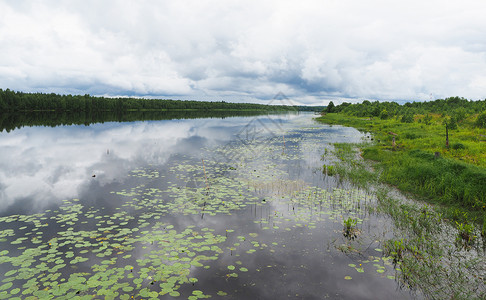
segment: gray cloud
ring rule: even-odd
[[[227,3],[216,1],[162,2],[100,1],[1,1],[0,6],[0,88],[10,88],[15,90],[104,95],[119,95],[208,100],[216,98],[231,101],[260,101],[271,98],[280,91],[297,103],[322,104],[333,98],[353,98],[423,100],[429,99],[431,92],[435,97],[462,96],[474,99],[484,98],[486,94],[486,22],[481,13],[485,11],[486,5],[480,1],[412,1],[397,3],[379,0],[365,1],[328,1],[295,2],[286,1],[262,2],[252,1],[234,1]]]

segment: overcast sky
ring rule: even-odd
[[[0,4],[0,88],[32,92],[46,92],[116,96],[229,101],[238,102],[267,102],[280,92],[297,104],[326,105],[331,99],[339,102],[344,99],[401,100],[426,100],[458,95],[473,100],[486,98],[486,1],[384,0],[353,1],[349,0],[285,1],[162,1],[158,0],[130,1],[72,0],[68,1],[2,0]]]

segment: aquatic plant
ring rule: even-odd
[[[481,233],[480,231],[482,238],[483,236],[483,243],[485,243],[486,245],[486,217],[483,221],[483,224],[481,228]]]
[[[403,239],[399,239],[401,240],[387,240],[385,244],[386,254],[392,257],[393,258],[393,262],[396,264],[403,260],[403,257],[405,253],[405,243]]]
[[[344,227],[343,231],[343,235],[348,238],[350,239],[354,239],[357,235],[359,231],[356,227],[357,225],[357,219],[354,219],[350,217],[346,218],[348,219],[343,220]]]
[[[329,176],[335,176],[337,173],[336,169],[334,165],[325,165],[324,163],[323,168],[323,173]]]
[[[456,239],[456,244],[462,245],[464,248],[469,249],[474,243],[477,237],[474,234],[474,227],[472,224],[455,222],[457,227],[458,233],[458,235]]]

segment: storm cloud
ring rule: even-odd
[[[333,99],[425,100],[458,95],[471,99],[484,99],[486,95],[486,4],[482,1],[342,1],[125,1],[8,1],[0,1],[0,88],[32,92],[47,92],[117,96],[206,100],[265,103],[281,91],[295,103],[322,105]]]

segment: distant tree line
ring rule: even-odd
[[[327,107],[323,106],[294,106],[296,107],[298,111],[307,111],[320,112]]]
[[[185,119],[208,118],[219,118],[223,119],[229,117],[262,115],[261,111],[250,110],[236,111],[238,110],[220,111],[222,110],[210,111],[178,110],[172,111],[138,111],[116,112],[109,111],[107,112],[86,112],[82,111],[76,112],[44,111],[9,113],[0,114],[0,133],[4,130],[7,132],[26,126],[39,126],[54,127],[64,125],[88,125],[96,123],[113,122],[155,121],[160,120]]]
[[[180,110],[249,110],[270,111],[297,110],[298,108],[292,106],[276,105],[268,105],[248,103],[230,103],[223,101],[190,101],[162,99],[120,98],[95,97],[88,95],[63,95],[55,94],[14,92],[8,89],[4,90],[0,89],[0,112],[13,112],[46,111],[75,112],[113,111],[117,112],[128,111],[157,110],[157,111]]]
[[[375,101],[373,102],[366,100],[361,103],[353,104],[345,102],[337,106],[331,101],[324,111],[328,113],[341,113],[358,117],[367,117],[371,118],[375,117],[383,119],[394,118],[398,118],[405,123],[413,123],[415,115],[424,115],[424,123],[431,119],[427,114],[440,114],[448,119],[449,122],[453,125],[465,119],[468,115],[478,114],[476,125],[480,127],[486,127],[486,100],[471,101],[461,97],[452,97],[444,99],[438,99],[434,101],[420,102],[408,102],[402,105],[395,102],[383,102]]]

